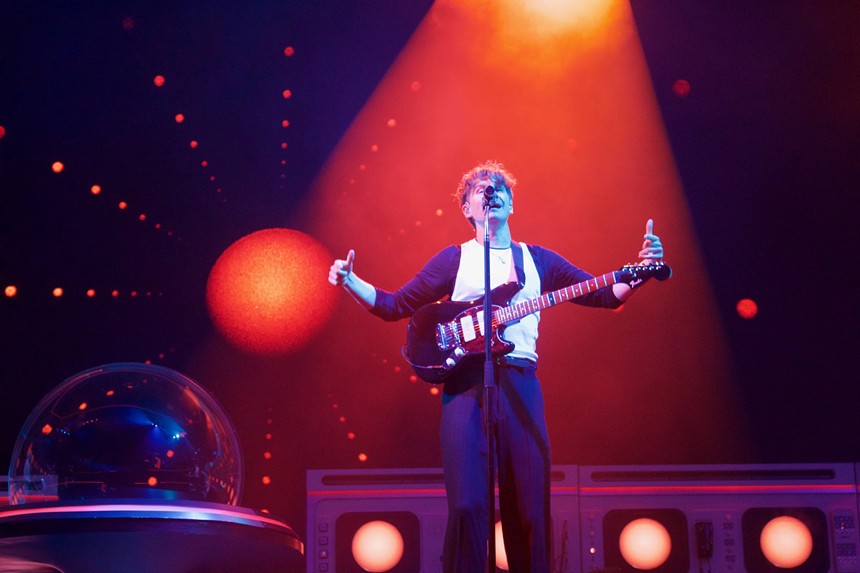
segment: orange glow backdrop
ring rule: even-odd
[[[666,283],[651,282],[618,313],[566,305],[543,312],[538,350],[555,463],[647,463],[744,459],[744,420],[731,385],[721,327],[717,320],[708,279],[709,269],[704,268],[628,3],[622,2],[592,3],[593,12],[578,18],[549,17],[554,26],[542,29],[540,14],[525,20],[520,3],[437,1],[337,147],[297,218],[339,258],[356,248],[355,272],[377,286],[393,290],[407,280],[440,248],[468,240],[473,233],[451,199],[462,173],[487,158],[502,161],[519,179],[511,223],[514,239],[549,247],[596,275],[635,260],[648,217],[653,219],[675,273]],[[434,419],[438,406],[431,397],[417,415],[409,400],[429,391],[425,383],[408,384],[408,367],[399,355],[407,323],[384,324],[340,293],[342,310],[330,325],[327,341],[319,350],[334,359],[346,348],[355,349],[355,358],[320,376],[342,399],[371,408],[380,451],[390,448],[392,465],[402,444],[388,443],[391,433],[416,423],[416,415]],[[379,385],[368,364],[397,368],[400,381]]]

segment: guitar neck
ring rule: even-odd
[[[576,284],[554,291],[546,293],[536,298],[498,309],[493,313],[497,324],[507,324],[518,320],[528,315],[564,302],[572,300],[619,282],[616,272],[610,272]]]

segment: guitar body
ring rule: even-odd
[[[444,301],[423,306],[413,315],[407,328],[407,341],[404,350],[404,356],[421,379],[434,384],[440,383],[466,360],[471,357],[484,355],[486,342],[483,334],[483,298],[469,302]],[[491,313],[506,306],[520,288],[517,283],[505,283],[490,292]],[[503,338],[504,325],[493,325],[491,332],[491,350],[494,355],[510,353],[515,346]],[[453,332],[456,325],[459,335]]]
[[[403,348],[403,356],[412,366],[418,376],[428,382],[435,384],[442,382],[464,362],[475,356],[483,356],[485,348],[483,309],[484,299],[470,302],[439,302],[423,306],[414,313],[408,327],[406,344]],[[490,330],[491,350],[493,355],[508,354],[515,346],[502,337],[506,324],[513,323],[532,313],[587,295],[620,282],[635,288],[652,277],[662,281],[671,276],[671,268],[661,261],[649,264],[627,264],[618,270],[544,294],[534,299],[510,305],[510,301],[521,288],[517,283],[506,283],[492,290],[490,294],[492,321]]]

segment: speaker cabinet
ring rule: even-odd
[[[399,534],[403,552],[389,571],[408,573],[440,573],[442,548],[446,524],[447,510],[443,476],[440,469],[380,470],[310,470],[307,474],[307,508],[308,512],[306,550],[307,573],[364,573],[367,569],[357,563],[352,550],[353,539],[364,525],[378,523],[389,533],[391,524],[398,534],[388,533],[388,539]]]
[[[580,467],[581,571],[604,570],[631,573],[645,569],[656,573],[696,573],[703,571],[730,573],[860,573],[857,560],[858,541],[855,467],[849,464],[788,465]],[[669,540],[668,550],[658,551],[665,539]]]
[[[447,518],[447,505],[442,471],[438,468],[420,469],[341,470],[312,470],[307,472],[307,529],[306,552],[308,573],[361,573],[375,569],[357,562],[353,549],[354,540],[363,526],[370,524],[389,540],[394,535],[394,544],[402,547],[397,563],[388,568],[380,567],[383,571],[411,573],[441,573],[441,557]],[[551,473],[551,517],[553,553],[556,571],[575,571],[579,562],[579,510],[576,466],[553,466]],[[390,525],[398,532],[392,535]]]

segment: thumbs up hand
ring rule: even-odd
[[[659,236],[655,235],[653,231],[654,224],[653,219],[649,219],[646,224],[646,228],[642,248],[638,254],[639,258],[643,259],[643,263],[647,265],[656,259],[662,259],[664,256],[664,250]]]
[[[343,285],[351,273],[352,275],[354,264],[355,252],[352,248],[348,253],[346,259],[336,259],[330,268],[329,281],[332,285],[337,286]]]

